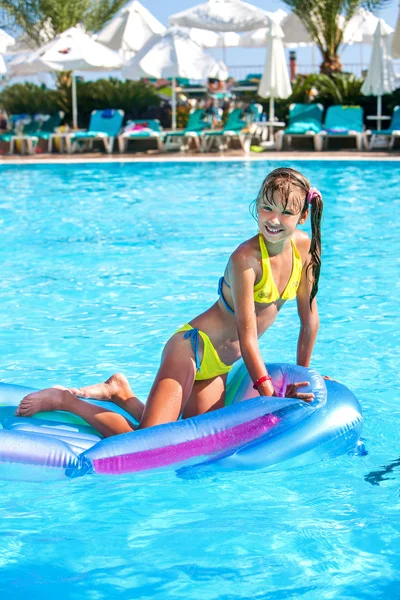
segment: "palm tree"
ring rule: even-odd
[[[283,0],[299,18],[307,29],[310,36],[318,47],[323,57],[323,61],[320,67],[320,72],[328,75],[335,73],[341,72],[342,67],[338,52],[343,39],[343,33],[347,24],[356,13],[358,9],[362,7],[373,10],[390,0]]]
[[[34,47],[42,45],[67,29],[81,22],[88,31],[97,31],[125,4],[127,0],[0,0],[0,7],[10,18],[15,25],[24,32],[24,39]]]

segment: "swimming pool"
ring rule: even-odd
[[[400,598],[399,491],[400,474],[398,357],[399,337],[399,165],[381,162],[294,162],[289,165],[301,170],[324,195],[326,206],[323,235],[324,253],[319,299],[321,327],[312,365],[347,384],[364,404],[364,435],[369,453],[367,457],[344,457],[295,470],[225,474],[192,480],[178,479],[174,474],[84,478],[61,484],[0,483],[0,590],[2,598],[116,599],[149,598],[231,599],[332,598]],[[278,164],[274,162],[238,163],[198,163],[117,163],[2,166],[1,225],[1,381],[34,385],[91,383],[119,369],[127,374],[140,398],[147,395],[164,341],[177,327],[215,301],[218,279],[233,248],[256,230],[247,208],[267,172]],[[298,327],[295,303],[289,303],[261,343],[267,360],[294,361]]]

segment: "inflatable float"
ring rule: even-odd
[[[80,418],[65,412],[40,413],[30,418],[16,417],[14,412],[22,397],[34,389],[0,383],[0,479],[29,480],[38,481],[73,478],[94,473],[112,475],[167,469],[174,470],[181,476],[193,476],[200,471],[216,471],[236,469],[263,469],[269,467],[292,467],[355,451],[364,452],[360,436],[362,425],[362,412],[359,402],[349,389],[335,381],[325,381],[315,370],[286,364],[267,364],[277,396],[260,398],[252,388],[252,383],[242,362],[230,374],[227,388],[226,407],[203,415],[104,439]],[[310,403],[285,397],[286,385],[297,381],[307,381],[316,398]],[[98,404],[123,412],[110,403],[94,402]]]

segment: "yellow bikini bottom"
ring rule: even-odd
[[[212,379],[213,378],[228,373],[232,368],[221,361],[208,335],[196,328],[193,328],[190,324],[185,324],[174,333],[185,332],[184,338],[190,338],[195,357],[197,371],[195,379],[196,381]],[[198,336],[200,335],[204,343],[203,358],[200,364],[198,353]]]

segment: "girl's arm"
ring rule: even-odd
[[[231,256],[230,265],[230,273],[231,289],[234,303],[235,315],[242,357],[253,383],[268,374],[259,349],[256,317],[254,301],[254,286],[256,278],[255,263],[252,267],[252,264],[255,260],[248,249],[241,247]],[[270,380],[261,384],[257,389],[260,395],[265,396],[270,396],[274,395],[274,389]]]
[[[311,307],[309,302],[312,285],[311,275],[310,271],[307,275],[307,268],[308,262],[303,267],[301,281],[297,293],[297,305],[300,322],[300,329],[297,350],[297,364],[303,366],[308,367],[311,360],[311,356],[319,327],[319,318],[316,298],[314,298]]]

